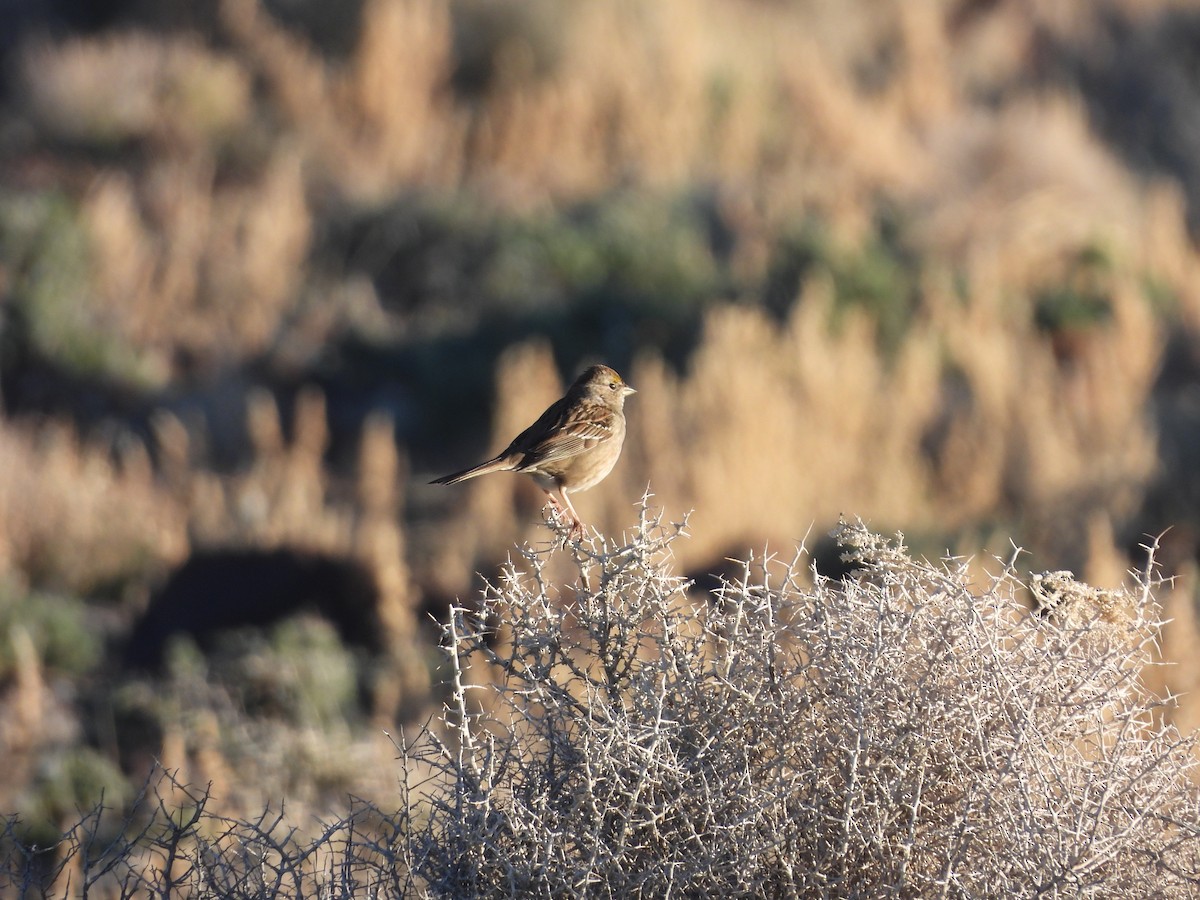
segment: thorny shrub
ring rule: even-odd
[[[973,585],[966,560],[925,563],[859,525],[843,524],[836,535],[857,571],[840,581],[810,573],[797,559],[750,562],[712,598],[696,600],[669,566],[671,544],[683,530],[643,510],[641,525],[626,544],[590,540],[573,550],[579,577],[567,585],[547,581],[550,550],[529,549],[484,596],[481,617],[458,609],[446,630],[454,664],[450,743],[432,742],[413,754],[447,776],[450,791],[433,795],[412,843],[410,864],[427,894],[437,896],[731,896],[816,897],[1111,896],[1128,890],[1134,872],[1142,895],[1193,897],[1200,874],[1200,803],[1189,777],[1191,744],[1152,715],[1156,702],[1138,683],[1158,628],[1148,578],[1137,591],[1103,595],[1082,585],[1075,597],[1059,583],[1058,605],[1043,615],[1030,614],[1011,561],[984,585]]]
[[[803,558],[750,560],[714,594],[699,594],[671,571],[671,547],[687,524],[669,525],[643,501],[640,523],[629,537],[523,549],[474,609],[455,608],[444,630],[449,657],[446,711],[419,735],[397,742],[402,764],[398,813],[364,806],[305,841],[278,816],[243,823],[207,815],[202,792],[174,813],[159,792],[151,823],[126,840],[97,841],[86,819],[63,839],[50,874],[128,897],[147,889],[160,896],[552,897],[767,896],[771,897],[1194,896],[1200,873],[1200,795],[1190,779],[1193,745],[1155,715],[1160,702],[1139,683],[1159,627],[1148,576],[1133,590],[1101,592],[1056,571],[1029,582],[1041,610],[1030,612],[1012,558],[980,584],[965,559],[927,563],[858,524],[843,524],[836,534],[854,571],[835,581],[806,568]],[[19,847],[10,821],[0,883],[36,895],[28,848]]]

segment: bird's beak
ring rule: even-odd
[[[623,387],[623,393],[626,395],[637,393],[636,389],[626,383]]]

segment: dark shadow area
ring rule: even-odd
[[[1161,536],[1156,560],[1163,575],[1172,577],[1186,562],[1200,559],[1200,336],[1179,328],[1169,338],[1153,393],[1159,457],[1158,475],[1148,490],[1144,503],[1125,537],[1134,565],[1140,568],[1145,565],[1146,545]]]
[[[1137,21],[1112,11],[1097,20],[1098,35],[1086,45],[1054,45],[1042,57],[1051,77],[1076,83],[1088,105],[1094,127],[1134,170],[1146,175],[1170,176],[1181,184],[1187,197],[1189,227],[1194,235],[1200,230],[1200,23],[1200,10],[1176,9]]]
[[[302,611],[315,612],[333,623],[344,642],[376,654],[386,652],[385,635],[378,611],[378,589],[372,575],[360,562],[294,549],[271,550],[231,549],[197,552],[171,574],[133,630],[125,650],[124,660],[131,668],[155,670],[163,664],[166,646],[172,637],[181,633],[194,639],[202,647],[209,646],[221,632],[247,626],[265,627]]]

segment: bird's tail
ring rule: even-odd
[[[434,484],[452,485],[474,477],[496,471],[508,471],[514,467],[502,456],[498,456],[492,459],[470,468],[435,479],[429,483]]]

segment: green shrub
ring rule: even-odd
[[[1090,291],[1080,290],[1070,286],[1059,286],[1044,290],[1035,298],[1034,313],[1035,322],[1041,330],[1052,333],[1086,329],[1106,323],[1112,318],[1111,300],[1107,295]]]
[[[856,309],[865,312],[875,324],[878,344],[889,355],[898,349],[906,335],[919,300],[919,265],[915,253],[906,246],[900,225],[892,218],[885,216],[879,219],[875,230],[859,247],[838,246],[822,225],[807,221],[784,231],[777,243],[763,289],[763,303],[781,317],[791,309],[806,278],[820,272],[828,277],[833,288],[834,318],[831,327],[838,328],[841,315]]]
[[[1052,334],[1060,334],[1084,331],[1107,323],[1111,320],[1113,312],[1109,281],[1112,270],[1112,262],[1102,248],[1090,244],[1079,251],[1061,282],[1044,288],[1034,298],[1034,322],[1041,331]]]
[[[79,598],[37,592],[29,593],[0,585],[0,682],[11,676],[16,662],[12,629],[20,627],[28,635],[42,665],[57,672],[76,676],[88,672],[98,664],[103,652],[103,637],[89,621],[86,604]]]
[[[168,689],[156,694],[152,702],[143,704],[144,693],[136,689],[129,694],[161,720],[179,720],[202,706],[225,712],[229,706],[254,720],[269,720],[289,726],[310,726],[329,729],[361,716],[360,670],[369,664],[344,645],[332,623],[313,615],[301,615],[288,618],[266,630],[255,627],[232,629],[218,635],[205,653],[189,635],[176,634],[167,642]]]
[[[358,671],[354,653],[343,644],[334,627],[325,620],[309,615],[286,620],[272,628],[265,638],[254,631],[243,632],[226,640],[212,664],[219,678],[244,710],[251,715],[280,718],[292,724],[328,727],[355,717],[359,710]]]
[[[122,323],[115,321],[91,293],[89,240],[75,204],[61,192],[0,194],[0,260],[13,274],[11,288],[15,329],[8,341],[19,343],[21,352],[30,352],[75,376],[103,378],[138,385],[149,384],[147,371],[122,332]]]
[[[33,778],[19,795],[13,830],[23,843],[47,847],[57,843],[63,822],[72,822],[86,810],[101,805],[111,809],[120,809],[132,798],[128,782],[114,764],[98,751],[85,746],[44,753]],[[0,874],[0,892],[4,885],[4,878]],[[98,837],[112,837],[106,833]]]
[[[31,786],[41,810],[48,819],[59,822],[102,801],[112,807],[121,808],[130,797],[129,787],[124,777],[111,761],[94,749],[83,746],[47,756],[40,767],[35,783]]]

